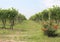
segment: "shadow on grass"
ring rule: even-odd
[[[14,29],[8,28],[4,28],[0,27],[0,30],[7,30],[18,31],[23,31],[23,32],[27,31],[27,29],[19,28],[12,28]]]
[[[55,37],[60,37],[60,33],[57,33],[59,34]]]
[[[60,37],[60,33],[52,35],[46,35],[46,36],[55,38],[56,37]]]

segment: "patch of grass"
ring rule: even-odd
[[[60,42],[60,37],[48,37],[44,35],[43,36],[43,31],[41,30],[42,26],[40,23],[35,23],[34,21],[26,20],[28,21],[24,21],[24,22],[20,24],[16,24],[14,27],[14,30],[2,29],[0,31],[0,39],[9,40],[11,39],[17,41],[17,42],[20,41],[33,42]],[[59,29],[57,32],[60,33]],[[7,27],[9,27],[8,25]]]

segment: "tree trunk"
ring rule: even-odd
[[[2,19],[3,27],[1,27],[6,29],[5,24],[6,26],[6,19]]]
[[[10,29],[14,30],[13,29],[14,24],[14,20],[12,20],[10,21],[11,25],[10,23]]]

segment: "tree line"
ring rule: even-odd
[[[48,21],[53,20],[57,21],[56,22],[60,21],[60,7],[58,6],[53,6],[53,7],[46,9],[41,12],[39,12],[34,15],[30,17],[30,20],[37,21],[45,21],[50,20]]]
[[[26,20],[26,17],[20,13],[15,9],[14,8],[11,8],[7,9],[0,9],[0,21],[1,21],[3,25],[2,28],[5,29],[6,27],[6,22],[9,21],[10,26],[10,30],[11,28],[12,30],[14,25],[17,19],[19,23],[24,20]]]
[[[25,16],[20,13],[15,9],[14,8],[10,8],[8,9],[0,9],[0,21],[1,21],[3,25],[2,24],[2,28],[6,28],[6,22],[9,21],[10,27],[12,30],[13,28],[13,27],[16,21],[18,21],[20,23],[25,20],[27,20]],[[58,23],[60,20],[60,7],[58,6],[53,6],[53,7],[46,9],[41,12],[39,12],[29,18],[29,20],[38,21],[36,22],[43,21],[49,21],[47,20],[51,21],[49,20],[54,20]]]

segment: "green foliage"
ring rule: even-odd
[[[49,36],[56,36],[55,32],[57,31],[53,28],[55,27],[52,27],[51,22],[53,23],[53,21],[57,23],[57,25],[59,25],[60,17],[60,7],[56,6],[52,6],[54,7],[50,8],[43,10],[43,11],[36,14],[30,17],[30,20],[33,20],[38,22],[38,21],[42,20],[42,23],[44,21],[48,21],[49,22],[48,26],[45,25],[43,30],[45,30],[47,31],[44,31],[46,35],[47,34]],[[46,28],[47,28],[48,29],[46,29]]]
[[[49,15],[49,11],[47,10],[43,10],[42,15],[43,15],[42,19],[43,17],[43,20],[48,20]]]
[[[10,28],[14,29],[13,28],[14,24],[15,21],[13,20],[15,20],[17,15],[18,15],[18,11],[13,8],[11,9],[9,9],[8,12],[8,18],[10,21]]]
[[[56,32],[59,27],[58,26],[56,23],[52,22],[49,23],[45,21],[45,23],[43,23],[43,27],[42,30],[43,30],[45,35],[52,37],[54,37],[58,35]],[[56,25],[55,26],[55,24],[56,24]]]
[[[37,22],[42,20],[42,16],[40,12],[36,14],[32,16],[31,16],[29,20],[37,21]]]
[[[55,21],[60,20],[60,7],[56,6],[52,6],[54,7],[50,8],[43,10],[43,11],[36,14],[30,17],[30,20],[38,21],[41,20],[57,20]]]
[[[6,23],[7,15],[7,10],[5,9],[0,9],[0,20],[1,20],[3,24],[3,28],[7,28],[5,27]]]
[[[18,22],[19,23],[20,23],[25,20],[27,20],[25,16],[21,14],[18,14],[17,18]]]
[[[21,21],[26,20],[25,16],[21,15],[19,15],[19,13],[16,9],[12,8],[8,8],[10,9],[0,9],[0,21],[2,21],[3,27],[3,28],[7,28],[4,26],[6,26],[6,22],[9,21],[10,27],[12,30],[13,28],[13,27],[16,21],[15,21],[18,17],[16,16],[20,16],[21,20],[20,18]]]

